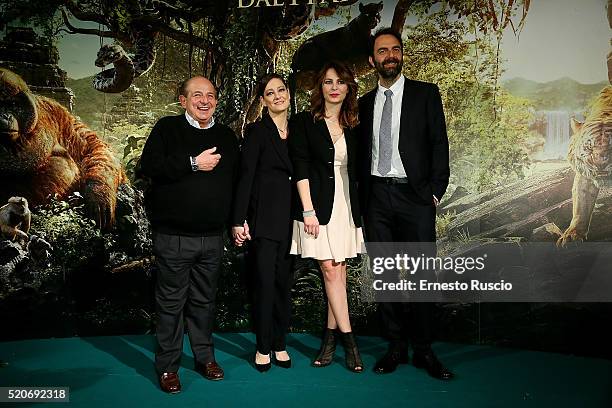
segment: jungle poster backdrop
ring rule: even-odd
[[[155,320],[152,290],[155,271],[143,196],[144,185],[135,172],[142,147],[153,124],[160,117],[181,112],[176,96],[177,83],[195,74],[207,75],[220,89],[216,119],[231,126],[239,136],[244,125],[258,118],[260,107],[253,88],[257,77],[272,70],[288,76],[298,110],[306,109],[313,73],[331,58],[351,64],[357,75],[361,94],[376,86],[376,75],[367,62],[370,35],[381,25],[399,29],[404,39],[404,74],[410,78],[438,83],[443,97],[451,152],[451,184],[438,210],[437,233],[442,248],[458,242],[497,240],[570,242],[574,240],[612,241],[612,164],[611,160],[612,62],[609,52],[612,22],[611,0],[383,0],[233,0],[229,1],[133,0],[4,0],[0,1],[0,227],[0,317],[3,323],[2,339],[34,337],[152,332]],[[609,356],[610,306],[591,304],[445,304],[439,308],[438,338],[457,341],[499,343],[517,346]],[[228,243],[218,297],[217,329],[244,331],[250,328],[249,274],[244,255]],[[296,264],[292,331],[318,331],[323,323],[324,301],[319,272],[313,263],[302,261]],[[358,333],[377,334],[376,306],[359,300],[359,260],[350,265],[349,284],[351,308]]]

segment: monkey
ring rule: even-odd
[[[28,203],[26,199],[22,197],[11,197],[5,205],[0,208],[0,235],[6,239],[15,240],[23,244],[25,244],[29,239],[28,232],[30,228],[31,220],[31,213],[28,207]]]

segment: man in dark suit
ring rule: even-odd
[[[407,79],[401,74],[403,57],[401,35],[393,29],[388,28],[377,31],[373,38],[372,53],[369,59],[371,65],[376,68],[379,76],[378,86],[359,99],[361,149],[359,194],[364,216],[367,242],[435,242],[435,222],[436,208],[447,187],[450,173],[448,143],[444,116],[440,94],[436,85]],[[416,367],[423,368],[433,377],[444,380],[452,378],[453,374],[438,361],[431,348],[433,303],[378,303],[384,333],[390,342],[388,352],[374,367],[376,373],[388,373],[394,371],[399,363],[408,363],[408,337],[414,350],[413,363]]]

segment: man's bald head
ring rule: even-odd
[[[188,89],[190,85],[193,81],[206,81],[214,90],[215,88],[215,93],[217,92],[216,88],[209,79],[203,76],[194,76],[181,82],[178,89],[178,95],[182,95],[186,97],[188,96]]]

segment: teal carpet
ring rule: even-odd
[[[378,338],[362,337],[358,340],[367,371],[361,374],[351,373],[345,368],[341,348],[332,366],[312,369],[309,364],[319,346],[319,339],[309,335],[291,335],[287,346],[295,366],[288,370],[273,366],[269,372],[260,375],[250,363],[254,347],[254,336],[250,334],[226,333],[215,336],[217,360],[225,370],[225,380],[218,382],[207,381],[192,370],[194,361],[186,339],[180,374],[184,391],[176,395],[166,395],[159,390],[152,363],[155,340],[153,336],[127,336],[31,340],[0,343],[0,359],[9,364],[0,369],[0,386],[70,386],[70,404],[19,403],[18,407],[61,406],[130,408],[177,407],[317,407],[524,407],[612,407],[612,361],[574,357],[565,355],[490,347],[437,343],[434,348],[440,359],[457,374],[453,381],[445,383],[433,379],[411,365],[401,365],[395,373],[377,376],[371,370],[377,358],[383,354],[386,345]]]

